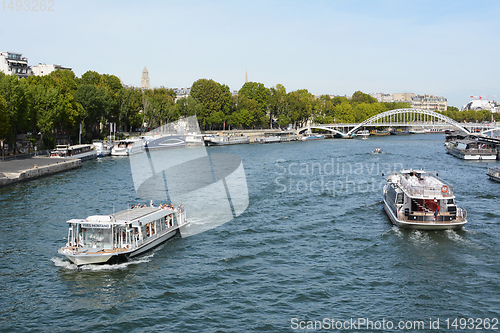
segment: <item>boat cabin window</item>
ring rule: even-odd
[[[398,193],[396,199],[396,204],[403,204],[404,202],[404,198],[403,193]]]
[[[454,204],[454,199],[448,199],[447,202],[449,204]]]
[[[85,227],[85,224],[82,224],[81,229],[81,237],[82,237],[81,241],[83,241],[82,246],[88,248],[94,248],[113,249],[113,243],[112,230],[111,225],[105,225],[104,223],[102,227]]]

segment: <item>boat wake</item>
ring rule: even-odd
[[[434,245],[435,243],[430,237],[428,233],[429,232],[418,230],[411,230],[409,236],[410,241],[415,245],[419,245],[430,246]]]
[[[450,240],[458,244],[464,245],[477,249],[481,249],[481,246],[475,243],[469,239],[465,238],[457,233],[455,230],[445,230],[445,236]],[[468,230],[462,229],[463,231],[467,231]]]
[[[119,270],[124,269],[131,265],[133,265],[150,262],[155,253],[150,254],[136,259],[132,259],[129,261],[118,264],[108,264],[92,265],[94,264],[84,265],[79,267],[71,262],[62,258],[58,257],[54,257],[50,259],[56,267],[61,267],[68,270],[72,270],[77,271],[75,270],[90,271],[100,271]]]

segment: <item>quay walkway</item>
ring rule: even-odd
[[[28,157],[30,158],[17,159],[5,161],[0,161],[0,187],[12,184],[45,176],[64,171],[76,168],[81,166],[81,159],[75,159],[43,157]]]

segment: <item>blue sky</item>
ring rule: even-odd
[[[200,78],[208,78],[229,86],[231,90],[239,90],[244,83],[246,70],[250,81],[261,82],[268,88],[282,83],[288,91],[306,89],[315,94],[351,95],[358,90],[368,93],[412,92],[446,97],[450,105],[459,107],[468,102],[471,95],[500,95],[500,1],[351,1],[258,1],[71,1],[53,0],[52,12],[0,9],[0,51],[20,52],[28,58],[30,65],[42,63],[70,66],[79,77],[88,70],[117,75],[128,85],[139,86],[143,67],[147,65],[152,86],[187,87]]]

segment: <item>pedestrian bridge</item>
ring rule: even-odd
[[[484,134],[495,131],[500,131],[500,126],[490,126],[490,124],[460,123],[448,117],[436,112],[428,110],[409,108],[391,110],[381,113],[369,118],[361,123],[355,124],[313,124],[297,129],[297,134],[308,132],[312,129],[319,129],[332,132],[343,137],[348,137],[355,136],[357,131],[363,128],[378,127],[418,127],[446,129],[454,128],[469,134],[475,135],[480,134]]]

